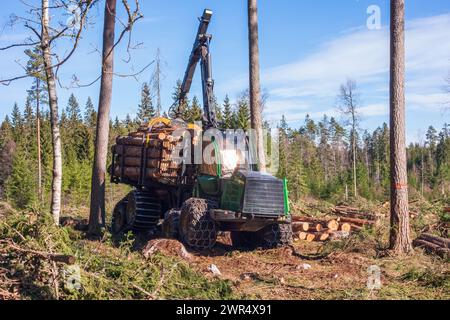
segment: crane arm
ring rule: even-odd
[[[213,14],[211,10],[205,9],[203,14],[200,19],[200,23],[192,51],[190,55],[188,65],[183,80],[179,97],[179,101],[180,105],[184,102],[190,90],[197,65],[200,60],[201,64],[201,72],[203,96],[203,112],[204,110],[203,120],[206,125],[212,127],[217,127],[217,123],[214,105],[214,95],[213,91],[214,85],[214,81],[212,77],[212,71],[211,56],[209,47],[212,36],[206,33]]]

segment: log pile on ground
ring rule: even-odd
[[[350,207],[346,206],[337,206],[331,210],[337,217],[338,215],[337,221],[340,223],[346,223],[350,225],[352,231],[359,231],[365,228],[371,228],[375,226],[378,222],[381,216],[377,215],[373,213],[361,211],[357,208]]]
[[[113,146],[114,162],[114,166],[111,170],[112,176],[122,181],[125,179],[133,183],[137,183],[150,179],[159,182],[169,184],[175,184],[182,168],[181,162],[175,161],[172,153],[177,145],[183,138],[172,135],[177,128],[163,124],[158,125],[139,128],[137,132],[132,132],[127,136],[123,136],[117,137],[115,146]]]
[[[372,213],[361,211],[357,208],[345,206],[338,206],[331,209],[331,211],[336,218],[320,219],[306,216],[294,216],[292,225],[294,234],[296,239],[310,242],[317,241],[321,242],[329,240],[338,240],[346,238],[353,232],[358,232],[365,228],[373,228],[378,222],[381,216]]]
[[[445,259],[450,259],[450,239],[444,238],[429,234],[425,233],[419,236],[418,238],[413,241],[413,245],[416,247],[422,248],[428,253],[436,254]]]
[[[357,208],[346,206],[337,206],[331,209],[331,211],[336,215],[342,217],[351,218],[370,221],[377,222],[381,216],[376,214],[362,211]]]
[[[340,223],[335,219],[328,219],[328,220],[309,217],[307,216],[293,216],[292,226],[294,234],[294,238],[300,240],[311,242],[315,241],[319,242],[323,242],[332,239],[336,238],[335,234],[345,232],[343,233],[348,233],[352,230],[350,224],[346,223]]]

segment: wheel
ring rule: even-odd
[[[184,202],[181,211],[179,227],[179,234],[182,241],[188,246],[194,249],[201,250],[212,248],[216,242],[218,232],[216,223],[210,218],[209,210],[212,206],[205,199],[191,198]]]
[[[159,199],[151,194],[151,193],[138,190],[134,190],[128,194],[128,201],[126,211],[126,220],[130,228],[134,231],[149,231],[157,226],[161,217],[161,203]]]
[[[126,214],[126,210],[128,201],[126,196],[125,198],[118,202],[115,207],[112,214],[111,227],[111,232],[113,235],[117,235],[123,232],[127,231],[128,223],[127,225]]]
[[[252,249],[254,249],[258,244],[258,240],[255,232],[243,232],[231,231],[230,234],[232,245],[237,248]]]
[[[280,247],[287,246],[291,244],[293,240],[293,233],[291,224],[273,224],[268,226],[257,232],[257,235],[259,244],[258,245],[265,249],[279,248]]]
[[[163,236],[167,238],[178,239],[179,233],[179,226],[180,216],[181,212],[178,210],[172,209],[168,211],[167,211],[165,215],[164,221],[162,225]]]

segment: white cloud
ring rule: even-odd
[[[288,121],[300,121],[307,113],[320,117],[325,113],[334,114],[332,108],[335,104],[339,86],[349,77],[357,81],[363,104],[359,111],[363,117],[383,116],[388,114],[389,74],[389,29],[385,26],[380,30],[370,31],[364,28],[353,29],[323,44],[313,53],[297,61],[262,71],[262,86],[269,89],[270,96],[266,110],[266,116],[279,119],[284,113]],[[443,93],[444,80],[450,68],[450,14],[435,16],[407,21],[406,30],[406,99],[408,108],[418,109],[427,108],[436,113],[450,98]],[[245,76],[233,81],[237,88],[248,80]],[[310,110],[305,110],[305,106],[311,106]]]
[[[389,108],[387,104],[372,104],[359,108],[358,110],[359,114],[363,117],[380,116],[388,115],[389,113]]]

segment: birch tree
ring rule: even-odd
[[[24,28],[30,31],[30,35],[23,43],[16,43],[0,48],[0,51],[21,47],[29,47],[40,46],[42,57],[43,65],[41,70],[36,70],[32,73],[26,71],[24,74],[0,80],[1,84],[8,85],[13,81],[23,79],[44,72],[45,76],[46,85],[48,92],[48,102],[50,110],[50,117],[52,137],[52,151],[53,155],[52,174],[52,190],[50,208],[55,224],[59,224],[59,219],[61,211],[62,183],[62,165],[61,138],[59,124],[57,90],[57,73],[60,67],[68,61],[77,49],[90,9],[96,0],[62,0],[51,2],[48,0],[41,0],[41,6],[23,2],[27,9],[28,16],[21,16],[13,15],[10,24],[23,24]],[[67,55],[61,56],[52,51],[52,47],[58,40],[66,38],[73,39],[72,44],[67,51]],[[55,26],[51,25],[50,16],[50,9],[55,11],[56,16],[69,13],[73,15],[72,19],[67,19],[68,23],[64,24],[59,21]],[[70,12],[69,8],[77,8]],[[27,71],[26,67],[22,68]]]

